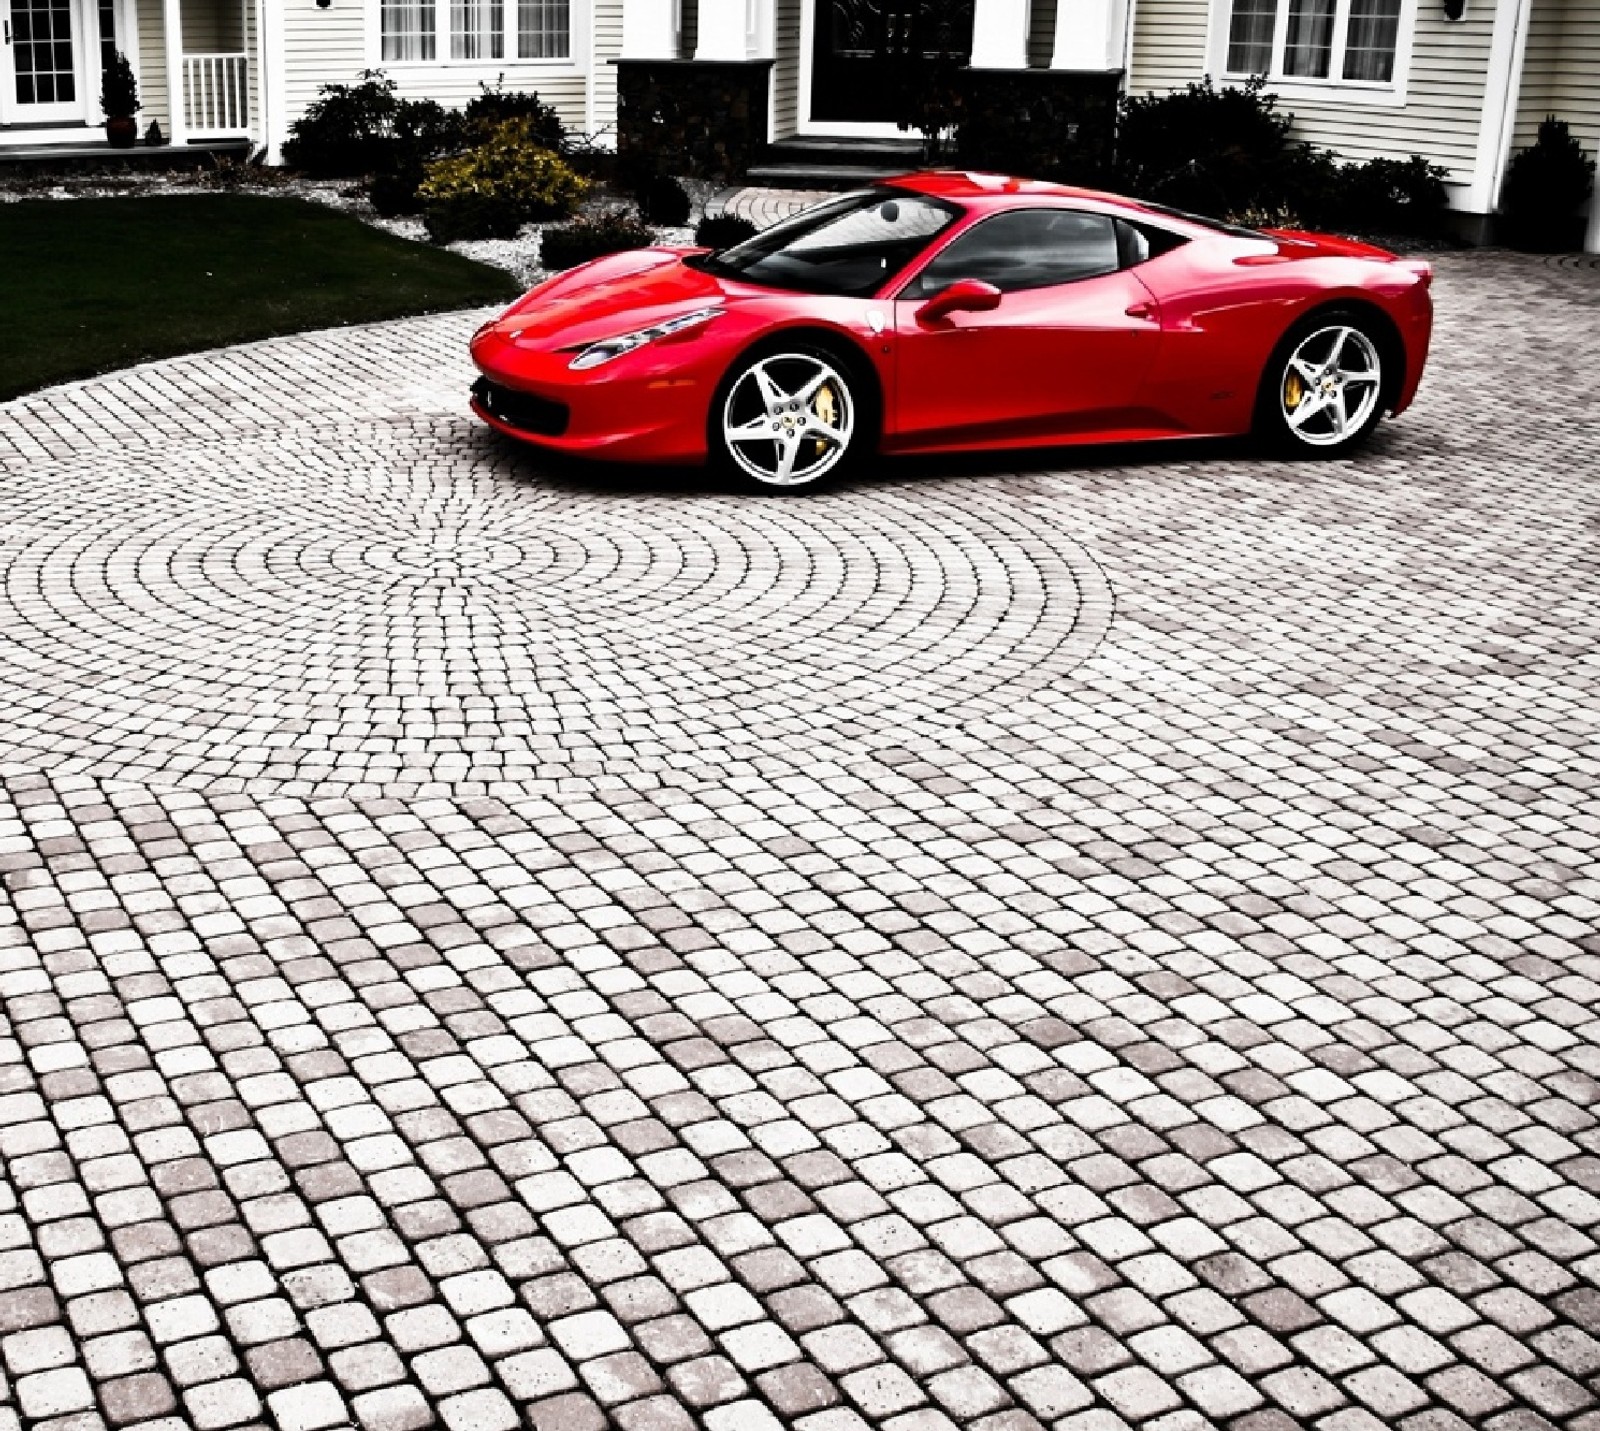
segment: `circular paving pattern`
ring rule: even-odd
[[[791,500],[608,487],[603,476],[550,483],[526,459],[459,419],[287,429],[268,437],[140,450],[0,478],[5,576],[0,694],[10,713],[0,759],[138,781],[329,794],[376,787],[476,784],[721,764],[837,728],[868,744],[902,740],[907,722],[948,720],[1058,678],[1093,649],[1109,620],[1110,598],[1097,569],[1067,531],[1059,499],[1026,500],[984,481],[866,484]]]

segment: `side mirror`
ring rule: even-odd
[[[951,284],[928,300],[917,312],[918,322],[931,323],[959,311],[981,312],[994,310],[999,306],[1002,296],[1000,290],[992,284],[976,279],[961,279]]]

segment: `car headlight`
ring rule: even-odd
[[[576,370],[585,370],[599,366],[656,339],[702,324],[717,316],[723,310],[714,307],[694,311],[630,333],[596,342],[585,347],[570,361],[569,368]]]

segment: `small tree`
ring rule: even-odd
[[[1591,194],[1596,166],[1570,132],[1567,123],[1550,115],[1540,125],[1536,144],[1517,153],[1509,164],[1502,189],[1501,202],[1509,238],[1515,245],[1537,251],[1554,251],[1574,246],[1578,237],[1578,211]]]
[[[114,50],[111,57],[104,65],[102,79],[101,108],[107,119],[131,119],[138,113],[139,105],[136,82],[130,62],[122,51]]]

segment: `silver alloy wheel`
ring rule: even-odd
[[[727,393],[721,416],[723,441],[734,462],[755,481],[769,486],[800,486],[816,480],[840,463],[849,446],[855,425],[855,408],[847,380],[825,358],[810,352],[783,352],[758,359],[742,372]]]
[[[1329,447],[1341,444],[1364,430],[1380,399],[1382,386],[1381,360],[1373,340],[1359,328],[1342,323],[1316,329],[1299,343],[1285,364],[1278,391],[1282,419],[1295,439],[1312,446]]]

